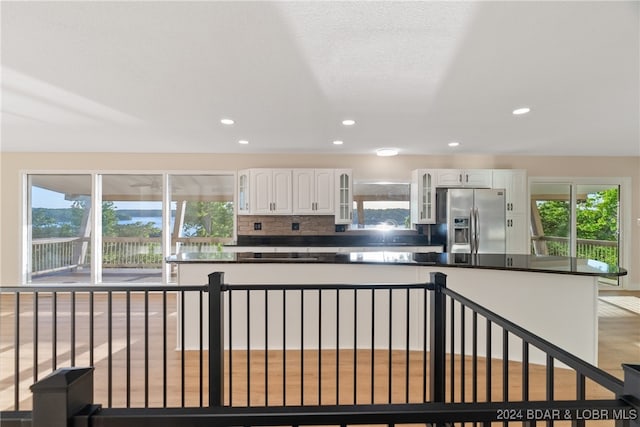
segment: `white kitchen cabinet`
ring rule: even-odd
[[[249,170],[240,170],[237,175],[238,183],[238,201],[237,199],[238,206],[237,213],[240,215],[245,215],[250,213],[250,205],[249,192],[250,188],[249,175]]]
[[[411,224],[433,224],[436,222],[435,185],[435,170],[425,169],[412,170],[410,197],[411,201]]]
[[[492,188],[492,169],[436,169],[436,187],[458,187],[481,188]]]
[[[498,189],[505,189],[506,223],[506,252],[512,254],[530,254],[528,211],[529,211],[526,171],[516,169],[512,170],[504,169],[493,170],[493,188]]]
[[[530,254],[531,252],[529,245],[528,220],[527,221],[528,216],[524,214],[512,214],[506,216],[506,253],[511,254]]]
[[[493,189],[506,189],[506,204],[507,214],[511,213],[518,214],[526,214],[529,209],[526,171],[519,169],[510,170],[508,169],[497,169],[493,171]]]
[[[292,169],[250,169],[250,206],[249,212],[253,215],[267,215],[292,214]]]
[[[334,169],[293,169],[293,214],[304,215],[334,215]]]
[[[334,171],[335,175],[335,189],[334,193],[335,197],[335,224],[351,224],[353,217],[353,194],[352,169],[337,169]]]

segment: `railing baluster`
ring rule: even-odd
[[[129,408],[130,406],[131,394],[131,310],[130,295],[130,291],[126,291],[126,362],[126,407]]]
[[[576,372],[576,400],[584,400],[586,396],[586,392],[585,377],[580,372]],[[580,419],[578,420],[572,420],[572,427],[585,427],[585,419]]]
[[[455,301],[451,297],[450,302],[450,332],[449,336],[450,348],[450,359],[449,363],[450,367],[450,401],[455,403]]]
[[[486,319],[486,401],[491,403],[492,399],[492,322],[488,319]]]
[[[145,350],[144,357],[144,407],[149,407],[149,292],[145,290],[144,295],[144,346]]]
[[[268,406],[269,389],[268,384],[268,290],[265,289],[264,294],[264,309],[265,313],[264,324],[264,331],[265,343],[264,342],[265,349],[264,362],[265,368],[264,366],[265,375],[264,373],[265,393],[265,406]]]
[[[301,322],[300,345],[300,382],[301,386],[300,391],[300,405],[304,405],[304,292],[301,288],[300,293],[300,318]]]
[[[354,301],[353,320],[354,324],[353,343],[354,360],[353,379],[353,404],[356,405],[357,403],[357,378],[358,358],[357,335],[357,320],[358,312],[357,308],[358,306],[357,289],[354,289]]]
[[[89,290],[89,366],[94,366],[94,329],[95,315],[94,304],[94,292]]]
[[[391,288],[389,288],[388,293],[389,303],[388,307],[389,312],[388,321],[388,378],[387,382],[388,392],[388,403],[391,404],[392,402],[392,325],[392,306],[393,302],[392,298],[393,294]]]
[[[168,389],[167,381],[168,377],[167,373],[168,357],[167,335],[168,327],[167,322],[168,318],[167,311],[167,291],[162,291],[162,328],[163,332],[162,349],[162,369],[163,383],[162,396],[163,408],[167,408],[167,387]]]
[[[503,356],[502,354],[503,362],[503,370],[502,374],[503,378],[503,401],[506,402],[509,400],[509,345],[509,333],[504,327],[503,330],[502,344],[503,352]]]
[[[409,375],[410,361],[409,356],[410,326],[410,289],[408,288],[406,289],[405,314],[405,376],[405,403],[409,403]]]
[[[112,292],[108,292],[108,375],[108,407],[112,407],[112,393],[113,389],[112,384],[112,378],[113,362],[112,358],[113,348],[113,341],[112,337],[113,331],[113,321]]]
[[[318,405],[322,405],[322,386],[321,382],[322,378],[322,289],[318,289],[318,351],[318,381],[317,385],[318,395]]]
[[[529,343],[523,339],[522,346],[522,401],[529,401]]]
[[[546,399],[550,401],[554,400],[554,358],[547,353],[546,360]],[[554,425],[553,420],[547,420],[547,426],[550,427]]]
[[[371,308],[372,306],[371,315],[371,404],[374,404],[375,400],[375,337],[375,289],[371,289]]]
[[[14,376],[15,374],[14,383],[14,407],[15,411],[20,411],[19,399],[20,369],[20,316],[21,312],[20,305],[20,293],[16,293],[14,301],[15,324],[14,333]]]
[[[340,343],[339,324],[340,302],[340,290],[336,290],[336,405],[340,404],[339,403],[339,388],[340,366]]]
[[[465,333],[466,329],[465,314],[465,305],[461,303],[460,314],[460,356],[461,360],[460,367],[460,402],[465,402],[465,396],[466,392],[465,388],[466,380],[466,365],[465,342],[466,338]]]
[[[71,366],[76,366],[76,305],[76,294],[74,290],[70,294],[71,299],[70,320],[70,337],[71,345],[70,343],[71,361]]]
[[[52,323],[52,354],[51,358],[52,362],[52,371],[55,371],[57,368],[57,292],[53,291],[52,294],[52,305],[51,309]]]
[[[186,343],[185,332],[186,332],[185,325],[186,324],[185,320],[186,314],[185,315],[186,308],[185,299],[186,295],[185,291],[180,291],[181,323],[181,329],[180,333],[181,339],[181,350],[180,354],[181,364],[181,407],[185,407],[185,379],[186,375],[185,364],[185,347]]]
[[[423,403],[427,401],[427,342],[428,338],[427,333],[429,325],[428,324],[429,313],[428,312],[428,288],[425,286],[423,289],[423,341],[422,364],[422,377],[423,381],[422,386],[423,387],[422,394],[422,399]]]
[[[478,316],[476,311],[473,311],[472,318],[472,402],[478,402],[478,336]]]
[[[204,296],[202,291],[198,292],[199,298],[199,332],[200,330],[199,339],[199,406],[202,407],[203,405],[203,396],[204,368],[203,370],[204,362],[203,358],[204,354],[204,321],[203,304],[203,300]],[[221,348],[220,351],[223,352],[225,348]]]
[[[286,362],[287,358],[286,333],[286,290],[283,289],[282,292],[283,310],[282,314],[283,328],[283,346],[282,344],[283,360],[282,365],[283,389],[282,396],[283,406],[286,406],[286,388],[287,384],[286,377]]]
[[[227,318],[228,320],[228,331],[229,353],[229,390],[228,394],[229,398],[229,406],[233,406],[233,320],[233,298],[232,300],[233,291],[230,290],[227,292],[228,296],[228,303],[229,313]],[[212,384],[209,384],[209,387],[212,387]]]
[[[250,333],[250,292],[248,289],[246,292],[246,350],[246,369],[247,373],[246,377],[247,387],[247,407],[251,406],[251,400],[250,396],[251,390],[251,384],[250,380],[251,376],[251,369],[250,365],[251,361]]]

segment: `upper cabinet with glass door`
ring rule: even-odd
[[[351,224],[353,217],[353,194],[352,169],[337,169],[335,172],[335,224]]]
[[[249,196],[249,170],[240,170],[237,175],[238,179],[238,205],[237,213],[242,215],[246,215],[250,213]]]
[[[412,170],[411,191],[411,220],[412,224],[434,224],[436,220],[435,189],[435,170],[426,169]]]

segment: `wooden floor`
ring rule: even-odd
[[[248,361],[246,352],[234,352],[225,356],[227,371],[231,360],[234,375],[225,378],[225,401],[234,405],[290,405],[309,404],[415,402],[424,400],[422,353],[379,350],[375,352],[342,350],[339,354],[328,349],[320,354],[316,351],[305,351],[303,362],[299,351],[276,352],[251,351]],[[107,309],[106,301],[96,300],[94,331],[95,401],[107,406],[200,406],[200,390],[207,392],[206,354],[191,351],[183,352],[172,350],[176,342],[175,319],[175,298],[169,294],[167,304],[168,324],[166,344],[170,349],[165,360],[161,355],[164,344],[162,322],[148,322],[149,342],[136,338],[127,344],[126,318],[120,305],[114,305],[111,344],[112,358],[108,358]],[[622,379],[621,363],[640,363],[640,292],[608,291],[599,295],[599,367]],[[16,351],[13,339],[15,329],[13,315],[15,304],[14,296],[3,295],[0,308],[0,410],[13,410],[16,393],[14,388]],[[69,332],[56,332],[59,343],[54,352],[51,345],[52,327],[46,324],[46,317],[40,323],[37,376],[42,379],[54,366],[69,366],[73,358],[76,366],[88,366],[90,361],[89,344],[79,346],[73,353],[69,344]],[[20,301],[27,304],[20,317],[21,344],[18,352],[20,388],[18,396],[20,410],[31,409],[31,399],[28,387],[34,382],[33,348],[28,338],[32,336],[33,320],[27,301]],[[486,364],[481,358],[477,366],[479,379],[475,388],[470,376],[473,368],[471,358],[466,358],[465,363],[464,400],[472,400],[475,391],[477,400],[484,401],[487,387]],[[555,369],[555,398],[574,398],[575,374],[569,370]],[[544,399],[546,385],[544,367],[532,366],[529,393],[531,399]],[[75,327],[76,340],[88,336],[88,306],[80,297],[75,303],[78,321]],[[510,362],[508,371],[509,377],[508,398],[519,400],[522,395],[519,363]],[[491,365],[491,400],[502,400],[502,361],[493,361]],[[55,307],[60,317],[57,331],[68,331],[72,302],[61,298]],[[134,313],[129,324],[132,337],[144,336],[145,320]],[[148,298],[149,317],[157,316],[165,310],[160,295]],[[611,394],[588,382],[588,397],[609,398]],[[458,378],[454,382],[454,401],[462,400],[462,382]],[[51,313],[52,302],[42,301],[37,310]],[[146,304],[141,296],[131,298],[131,307]],[[463,363],[458,357],[455,361],[457,368]],[[146,357],[150,361],[146,369],[144,364]],[[304,376],[299,373],[304,363]],[[409,358],[408,373],[405,362]]]

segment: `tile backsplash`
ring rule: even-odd
[[[331,235],[336,234],[334,221],[335,219],[334,215],[313,216],[293,215],[289,216],[273,215],[256,216],[250,215],[238,215],[237,220],[237,235],[276,235],[280,236],[287,235]],[[297,230],[292,229],[297,227]]]

